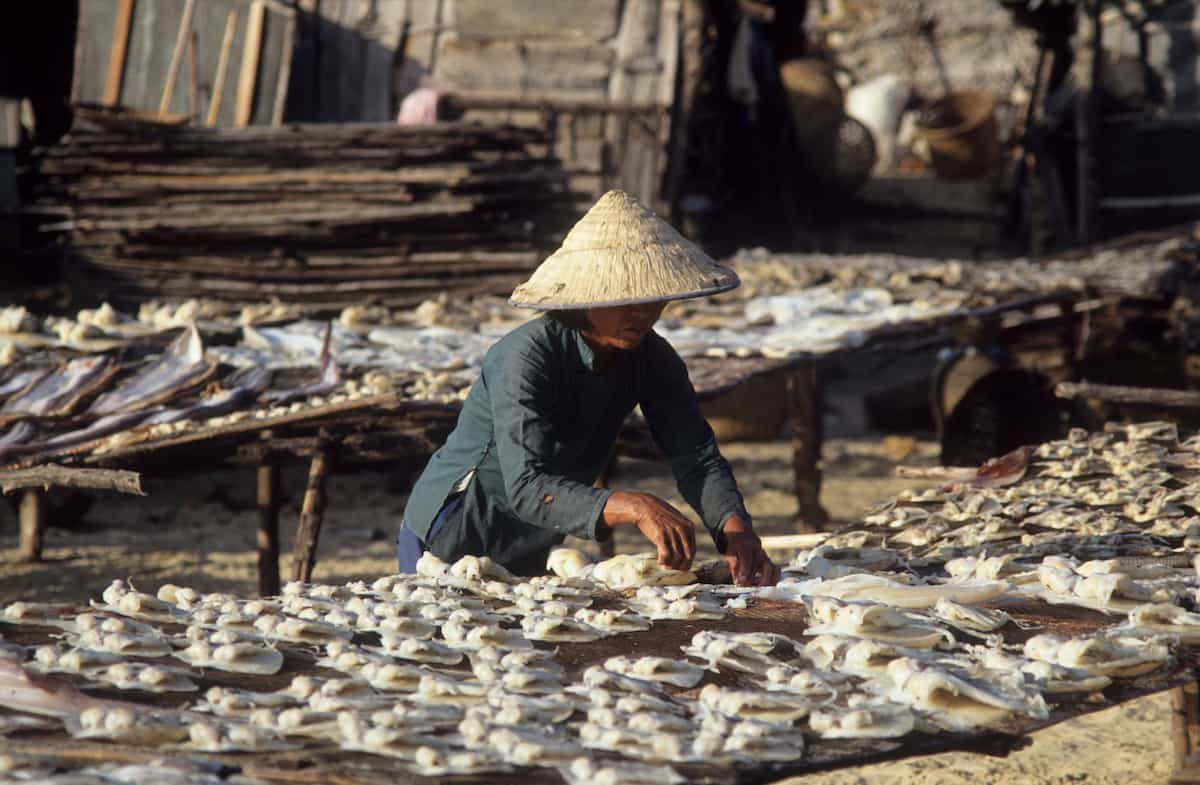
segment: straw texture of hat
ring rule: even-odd
[[[509,301],[513,306],[545,310],[593,308],[694,298],[731,290],[741,283],[734,271],[717,264],[697,246],[624,191],[613,190],[603,195],[569,232],[559,249],[543,262],[527,281],[516,287]]]

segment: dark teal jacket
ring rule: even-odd
[[[405,524],[439,557],[450,562],[464,555],[485,555],[525,576],[544,572],[547,553],[567,535],[596,540],[596,528],[611,490],[592,487],[606,464],[625,418],[639,403],[657,444],[669,459],[681,494],[700,516],[720,548],[720,530],[727,518],[737,514],[750,521],[730,468],[718,449],[711,429],[702,416],[683,361],[663,338],[652,331],[635,350],[623,353],[603,375],[593,372],[593,353],[577,330],[544,316],[516,328],[490,348],[447,443],[434,454],[412,490],[404,515]],[[429,530],[440,509],[469,475],[461,508],[430,537]]]

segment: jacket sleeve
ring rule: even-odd
[[[731,468],[720,452],[711,428],[700,413],[698,402],[684,362],[667,342],[655,333],[646,339],[654,341],[651,361],[647,362],[640,404],[655,441],[668,458],[680,493],[701,518],[719,548],[723,550],[722,528],[726,520],[735,515],[751,521]]]
[[[508,501],[516,516],[531,525],[582,538],[596,540],[596,528],[611,491],[568,479],[555,472],[553,419],[556,384],[547,350],[535,342],[529,342],[506,355],[496,366],[498,373],[488,386],[492,402],[496,450]]]

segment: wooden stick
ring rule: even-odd
[[[1184,710],[1187,726],[1187,732],[1186,741],[1187,745],[1186,758],[1190,758],[1196,751],[1198,743],[1200,743],[1200,686],[1195,682],[1191,682],[1183,686]]]
[[[250,10],[243,47],[243,53],[238,83],[235,112],[235,127],[245,127],[249,125],[253,108],[255,90],[257,82],[258,68],[261,51],[262,34],[266,8],[263,0],[254,0]]]
[[[975,477],[978,470],[974,468],[964,467],[930,467],[896,466],[895,471],[895,476],[907,479],[941,481],[959,481]]]
[[[1062,399],[1087,398],[1116,403],[1137,404],[1185,408],[1200,407],[1200,392],[1194,391],[1095,384],[1062,382],[1055,387],[1055,394]]]
[[[19,538],[19,560],[25,562],[41,562],[42,557],[46,512],[45,490],[30,488],[25,490],[20,503],[19,514],[20,533]]]
[[[325,494],[324,490],[328,459],[325,445],[319,445],[311,461],[307,487],[303,501],[293,557],[293,581],[309,582],[315,565],[317,548],[322,524],[325,504]]]
[[[257,536],[259,589],[260,596],[274,596],[279,594],[280,588],[279,559],[279,527],[278,523],[280,503],[279,493],[280,487],[280,471],[277,463],[269,462],[259,466],[257,470],[257,501],[259,512],[259,527]]]
[[[116,106],[119,102],[133,18],[134,0],[119,0],[116,25],[114,30],[113,43],[102,101],[105,106]]]
[[[236,30],[238,12],[235,7],[229,12],[224,33],[211,95],[206,124],[211,127],[216,124],[233,42]]]
[[[832,535],[827,532],[817,532],[805,534],[764,536],[760,538],[763,549],[784,550],[809,549],[819,546]]]
[[[1188,698],[1186,687],[1180,686],[1171,691],[1171,719],[1173,750],[1177,770],[1185,767],[1191,748],[1188,730],[1188,717],[1187,704]]]
[[[283,38],[283,48],[277,78],[271,124],[277,127],[283,123],[295,45],[296,16],[293,12],[288,15]]]
[[[55,464],[46,465],[0,473],[0,492],[6,494],[19,489],[48,489],[55,486],[91,489],[96,490],[108,490],[142,496],[146,495],[141,486],[141,475],[135,472],[119,470],[68,468]]]
[[[194,123],[199,121],[199,91],[197,58],[198,40],[197,31],[192,30],[189,40],[188,50],[189,58],[189,121]]]
[[[177,36],[168,69],[162,97],[160,102],[159,111],[159,117],[166,115],[172,98],[178,71],[187,42],[190,38],[192,20],[195,6],[195,0],[185,0],[184,7]]]

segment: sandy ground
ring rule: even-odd
[[[0,503],[0,604],[22,599],[78,601],[97,596],[114,577],[128,578],[146,591],[168,581],[201,589],[252,594],[255,588],[255,518],[253,474],[243,470],[175,480],[148,480],[146,498],[99,497],[80,530],[49,529],[45,563],[32,565],[15,562],[16,520],[8,506]],[[1172,768],[1168,697],[1164,694],[1101,712],[1036,733],[1032,745],[1004,759],[964,754],[946,754],[789,780],[808,785],[933,785],[959,783],[1031,785],[1043,783],[1164,783]],[[314,578],[332,583],[377,577],[395,571],[392,537],[404,507],[403,487],[385,473],[362,473],[330,477],[328,510]],[[849,520],[908,485],[892,476],[894,464],[876,440],[833,439],[826,442],[822,501],[836,520]],[[796,506],[791,494],[790,446],[781,443],[727,445],[724,450],[733,465],[759,530],[764,533],[789,533]],[[682,506],[666,466],[628,461],[613,479],[613,486],[650,491]],[[301,466],[285,471],[283,482],[287,498],[281,526],[284,554],[290,553],[305,478]],[[936,447],[919,442],[905,462],[933,462]],[[618,550],[645,549],[637,534],[621,532]],[[291,574],[290,556],[282,558],[281,575]],[[714,556],[709,542],[703,555]]]

